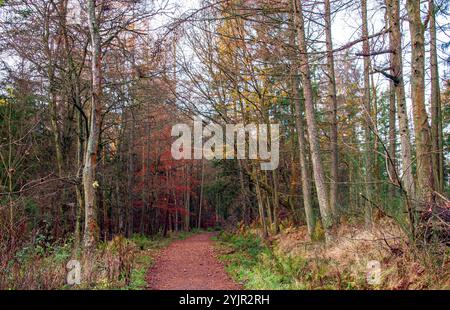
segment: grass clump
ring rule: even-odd
[[[226,233],[222,233],[217,237],[219,250],[221,254],[220,259],[225,263],[227,271],[238,282],[244,285],[245,289],[258,290],[264,289],[275,290],[329,289],[352,289],[360,287],[361,283],[352,279],[347,272],[341,270],[329,259],[318,257],[308,259],[300,255],[293,255],[284,253],[276,247],[266,245],[258,236],[251,234],[244,234],[234,235]]]
[[[248,289],[298,289],[303,287],[297,280],[305,265],[305,261],[299,257],[279,256],[256,235],[250,234],[243,234],[235,235],[226,233],[221,233],[217,239],[220,253],[221,251],[220,259],[225,262],[227,271],[238,282],[242,284]]]

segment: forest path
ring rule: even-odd
[[[195,235],[184,240],[175,241],[162,251],[158,256],[154,265],[149,271],[147,278],[148,288],[154,290],[227,290],[240,289],[239,285],[232,281],[225,271],[224,267],[219,261],[214,253],[212,237],[214,233],[204,233]]]

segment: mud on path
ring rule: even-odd
[[[233,290],[240,289],[239,285],[233,282],[226,273],[223,266],[216,257],[214,253],[212,237],[214,233],[202,233],[188,238],[184,240],[179,240],[174,242],[162,251],[158,256],[154,265],[149,271],[147,276],[148,288],[154,290]]]

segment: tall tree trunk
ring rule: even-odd
[[[68,65],[67,77],[69,81],[70,94],[72,95],[72,102],[75,107],[74,111],[77,111],[76,116],[76,128],[77,134],[76,153],[76,173],[77,179],[83,166],[84,142],[85,131],[88,125],[84,126],[83,118],[82,101],[80,86],[80,76],[74,61],[71,40],[67,27],[67,0],[65,1],[61,1],[59,9],[60,11],[59,15],[60,15],[59,21],[63,38],[65,54]],[[75,214],[74,241],[74,250],[76,253],[80,249],[81,241],[81,217],[84,211],[84,201],[82,184],[77,183],[74,187],[77,202]],[[52,2],[56,10],[57,8],[56,3]],[[60,166],[62,171],[62,164],[57,166]]]
[[[395,87],[395,82],[391,78],[389,81],[389,108],[388,125],[389,129],[388,134],[388,147],[386,157],[386,161],[388,177],[388,180],[392,182],[392,184],[388,183],[388,198],[391,202],[393,198],[394,199],[396,191],[394,185],[398,185],[396,177],[397,166],[396,153],[396,110],[395,106],[396,102]],[[385,18],[385,26],[389,31],[393,31],[390,28],[390,21],[389,14],[390,14],[386,9]],[[392,51],[389,55],[389,61],[391,65],[393,62],[393,54]],[[391,45],[391,36],[389,36],[389,42]],[[388,4],[386,2],[386,7]]]
[[[135,182],[134,177],[134,172],[135,168],[134,161],[133,150],[135,146],[135,138],[133,126],[132,126],[135,122],[134,112],[133,112],[132,107],[129,111],[129,116],[126,117],[127,123],[125,126],[128,126],[128,139],[127,143],[128,145],[126,157],[127,168],[127,188],[132,189]],[[133,194],[133,190],[127,190],[127,201],[124,207],[125,209],[125,235],[128,237],[133,234],[134,219]]]
[[[51,128],[56,157],[56,161],[58,172],[58,177],[63,178],[63,155],[61,147],[61,139],[58,121],[57,98],[58,98],[57,87],[55,72],[56,68],[56,62],[53,58],[53,51],[61,49],[60,42],[57,42],[55,47],[51,38],[50,19],[45,17],[44,23],[43,42],[44,50],[49,62],[47,72],[49,83],[49,98],[50,118]],[[56,236],[58,239],[61,230],[61,226],[64,226],[64,214],[63,210],[64,196],[64,188],[61,195],[56,199],[58,200],[55,217],[55,230]]]
[[[303,111],[301,106],[301,102],[304,101],[300,93],[297,76],[297,70],[293,70],[291,79],[293,96],[296,111],[295,116],[297,131],[299,150],[299,157],[301,176],[302,192],[305,215],[306,222],[309,236],[312,237],[315,229],[315,219],[312,205],[311,188],[311,181],[308,172],[308,167],[306,155],[306,143],[303,119]]]
[[[169,224],[170,226],[170,217],[169,206],[170,208],[169,202],[170,204],[169,199],[170,195],[169,194],[169,170],[166,170],[166,192],[164,193],[166,201],[166,205],[164,209],[164,218],[165,216],[164,224],[164,228],[163,235],[164,237],[167,235],[168,229],[170,229]]]
[[[398,121],[399,123],[399,128],[402,164],[402,173],[403,187],[409,199],[414,199],[415,195],[415,185],[412,170],[412,157],[409,120],[407,110],[404,84],[402,50],[402,37],[400,21],[400,11],[399,0],[386,0],[390,31],[389,34],[390,47],[392,51],[391,64],[391,74],[395,79],[394,83]]]
[[[242,165],[242,161],[238,158],[237,163],[238,163],[239,177],[240,188],[242,197],[241,202],[243,223],[245,224],[249,223],[247,221],[248,218],[247,213],[247,202],[248,200],[247,189],[245,186],[244,177],[244,173]]]
[[[256,195],[258,206],[259,217],[263,232],[263,237],[266,238],[268,237],[268,232],[265,214],[264,209],[264,203],[262,195],[262,193],[258,176],[256,174],[256,170],[254,166],[253,168],[253,174],[255,177]]]
[[[279,184],[278,173],[276,169],[272,171],[273,184],[274,188],[273,195],[273,216],[274,232],[276,235],[279,231]]]
[[[46,19],[44,23],[44,28],[43,43],[46,56],[49,60],[47,73],[49,82],[49,92],[50,98],[49,102],[50,114],[50,120],[52,131],[53,141],[55,150],[56,158],[56,162],[58,170],[58,177],[62,177],[63,171],[63,156],[61,148],[61,141],[60,130],[58,122],[57,99],[58,96],[57,91],[56,78],[55,74],[56,66],[55,60],[53,58],[53,49],[57,50],[61,47],[59,41],[56,46],[53,46],[54,42],[50,39],[51,33],[50,24],[50,20]]]
[[[96,184],[96,171],[98,147],[98,142],[100,131],[100,125],[102,97],[102,70],[101,65],[102,59],[100,31],[95,10],[95,0],[87,0],[89,30],[90,34],[92,54],[92,87],[91,102],[90,125],[90,129],[85,156],[83,175],[83,181],[85,204],[85,220],[84,243],[85,250],[89,252],[94,249],[98,238],[98,234],[97,211],[95,202]]]
[[[371,108],[370,79],[370,51],[368,35],[367,8],[367,0],[361,0],[362,22],[362,33],[363,43],[364,65],[364,94],[363,101],[365,120],[364,130],[365,132],[365,180],[366,196],[367,198],[365,202],[365,222],[366,228],[371,228],[372,224],[372,204],[371,206],[373,187],[373,156],[374,148],[373,150],[372,128],[373,126]]]
[[[144,234],[145,215],[146,213],[148,200],[147,185],[147,167],[146,162],[149,155],[145,153],[147,149],[148,151],[146,139],[149,135],[148,128],[148,126],[146,126],[147,132],[146,132],[144,137],[142,137],[141,154],[142,157],[141,161],[141,169],[142,177],[141,175],[142,188],[141,193],[142,205],[140,217],[140,221],[139,228],[140,234]],[[147,115],[146,119],[147,117],[148,119],[148,113]]]
[[[174,228],[175,233],[176,232],[178,232],[178,224],[179,220],[178,209],[178,203],[175,188],[174,190],[174,187],[172,191],[173,195],[175,210]]]
[[[425,104],[425,61],[424,26],[421,19],[420,10],[420,1],[414,0],[407,0],[406,5],[408,16],[411,39],[411,93],[413,110],[416,147],[417,171],[417,197],[424,202],[429,202],[433,200],[434,183],[432,162],[431,136]]]
[[[81,241],[81,217],[84,210],[84,201],[82,184],[76,184],[75,189],[77,201],[77,208],[75,213],[76,218],[75,221],[74,244],[74,250],[79,252]],[[80,169],[83,165],[84,143],[84,131],[83,120],[80,110],[78,114],[77,129],[78,133],[77,146],[77,154],[76,158],[77,166],[76,165],[77,171],[77,176],[79,176]]]
[[[190,172],[190,165],[189,163],[185,165],[186,183],[186,192],[185,211],[185,231],[189,231],[190,229],[190,201],[191,197],[190,193],[191,191]]]
[[[270,196],[268,195],[264,195],[267,193],[264,193],[263,196],[266,199],[263,199],[263,203],[265,200],[266,204],[264,205],[266,205],[268,225],[268,233],[272,233],[273,223],[273,215],[271,205]],[[265,180],[266,185],[267,184],[267,180]]]
[[[302,79],[305,101],[306,121],[307,119],[310,148],[313,171],[321,216],[326,236],[328,238],[330,237],[329,233],[332,225],[332,212],[329,204],[328,193],[325,182],[323,165],[322,163],[315,116],[313,93],[308,55],[307,52],[302,2],[298,0],[294,0],[294,21],[297,27],[300,67],[300,71]]]
[[[330,0],[325,0],[325,26],[326,38],[327,60],[328,93],[328,103],[330,111],[330,144],[331,152],[330,175],[331,179],[330,190],[330,206],[334,220],[337,220],[337,202],[338,180],[338,174],[339,170],[338,163],[338,135],[337,112],[337,104],[336,85],[335,70],[333,48],[331,28],[331,13]]]
[[[372,179],[374,183],[372,187],[375,191],[375,193],[381,193],[382,191],[381,183],[377,181],[382,180],[382,176],[380,162],[378,159],[378,153],[380,145],[380,139],[379,141],[380,134],[378,130],[378,91],[376,83],[375,85],[374,75],[371,75],[371,88],[372,92],[371,101],[372,129],[373,130],[372,135],[373,140],[372,142],[373,152],[372,161],[373,159],[373,164]],[[381,196],[377,194],[373,195],[373,202],[379,205],[381,202]]]
[[[248,192],[244,180],[244,171],[243,162],[241,159],[237,159],[238,168],[239,172],[239,179],[240,187],[242,198],[240,200],[242,211],[242,219],[245,226],[248,219],[247,211],[249,204],[250,206]],[[245,110],[243,106],[243,99],[239,98],[238,102],[233,105],[233,113],[235,121],[238,121],[239,118],[238,107],[239,106],[241,110],[240,112],[242,120],[246,120],[245,114]],[[237,88],[239,85],[234,86]],[[236,70],[235,68],[235,72],[239,72]]]
[[[63,177],[63,157],[61,147],[60,129],[58,123],[58,114],[57,109],[56,94],[53,93],[50,100],[51,120],[53,139],[55,149],[57,166],[58,170],[58,177]]]
[[[393,83],[392,79],[389,83],[389,132],[388,137],[389,141],[388,150],[388,156],[387,160],[388,164],[388,170],[390,179],[397,185],[396,174],[397,169],[396,164],[396,120],[395,122],[396,114],[396,110],[395,105],[396,101],[394,81]],[[392,184],[389,187],[389,197],[391,202],[395,195],[395,188]]]
[[[437,190],[442,192],[444,187],[444,180],[443,147],[442,116],[440,93],[439,75],[437,55],[436,20],[435,21],[436,13],[436,9],[434,0],[429,0],[429,5],[430,17],[429,21],[430,45],[430,54],[431,86],[431,122],[433,154],[433,171],[435,172],[434,176]]]
[[[204,159],[202,159],[201,174],[201,185],[200,192],[199,207],[197,228],[200,229],[201,227],[202,208],[203,202],[204,183],[204,175],[205,175],[204,171],[205,167],[205,163]]]
[[[8,187],[8,192],[9,212],[8,216],[9,224],[9,230],[10,238],[9,240],[11,248],[15,247],[15,237],[16,233],[15,228],[15,220],[14,207],[15,205],[13,197],[13,192],[14,188],[13,183],[13,176],[14,172],[13,161],[13,145],[12,120],[12,113],[13,109],[11,100],[7,100],[8,106],[8,119],[7,123],[8,123],[7,127],[8,133],[8,157],[7,161],[8,161],[7,165]]]

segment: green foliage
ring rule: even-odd
[[[5,269],[0,270],[0,288],[5,289],[52,289],[64,287],[66,271],[65,265],[71,257],[73,240],[69,239],[54,243],[50,241],[43,235],[38,235],[32,243],[26,245],[16,252],[14,256],[7,262]]]
[[[237,162],[234,160],[223,160],[219,161],[214,161],[215,168],[220,168],[221,172],[218,174],[218,178],[212,182],[205,185],[205,198],[217,207],[220,215],[226,218],[230,214],[228,214],[233,207],[240,191],[239,182],[235,178],[238,174]]]
[[[170,235],[166,237],[162,237],[161,235],[147,236],[139,234],[134,234],[130,239],[139,249],[144,250],[150,250],[160,249],[167,246],[171,242],[174,240],[182,240],[193,234],[193,232],[187,232],[181,231],[174,234]]]
[[[220,257],[227,265],[227,270],[236,281],[243,282],[246,288],[251,289],[279,289],[285,281],[284,275],[273,271],[273,265],[273,254],[269,248],[263,244],[261,239],[257,236],[251,234],[245,235],[236,235],[225,233],[219,235],[218,239],[223,247],[228,248],[227,253]]]
[[[156,247],[157,246],[161,243],[158,239],[154,238],[150,238],[144,235],[138,234],[134,234],[131,238],[132,241],[142,250],[143,250]]]
[[[130,283],[122,289],[132,290],[136,290],[145,289],[146,285],[147,285],[146,280],[147,271],[153,263],[153,258],[150,251],[154,250],[159,249],[165,246],[166,244],[165,240],[161,238],[150,238],[143,235],[136,234],[131,237],[131,239],[136,245],[140,250],[136,256],[134,260],[133,268],[131,271],[131,276]]]
[[[145,289],[147,285],[146,277],[147,275],[148,268],[152,265],[154,260],[151,256],[145,255],[139,255],[137,259],[136,260],[136,265],[139,266],[134,268],[131,273],[131,279],[130,284],[124,289],[132,290],[136,290]]]
[[[69,258],[71,254],[72,244],[73,243],[72,239],[67,239],[66,241],[59,243],[55,243],[53,244],[49,238],[43,235],[38,235],[35,239],[34,244],[30,244],[23,247],[15,254],[14,260],[22,264],[32,261],[37,257],[45,257],[57,263],[61,263],[65,261]]]

